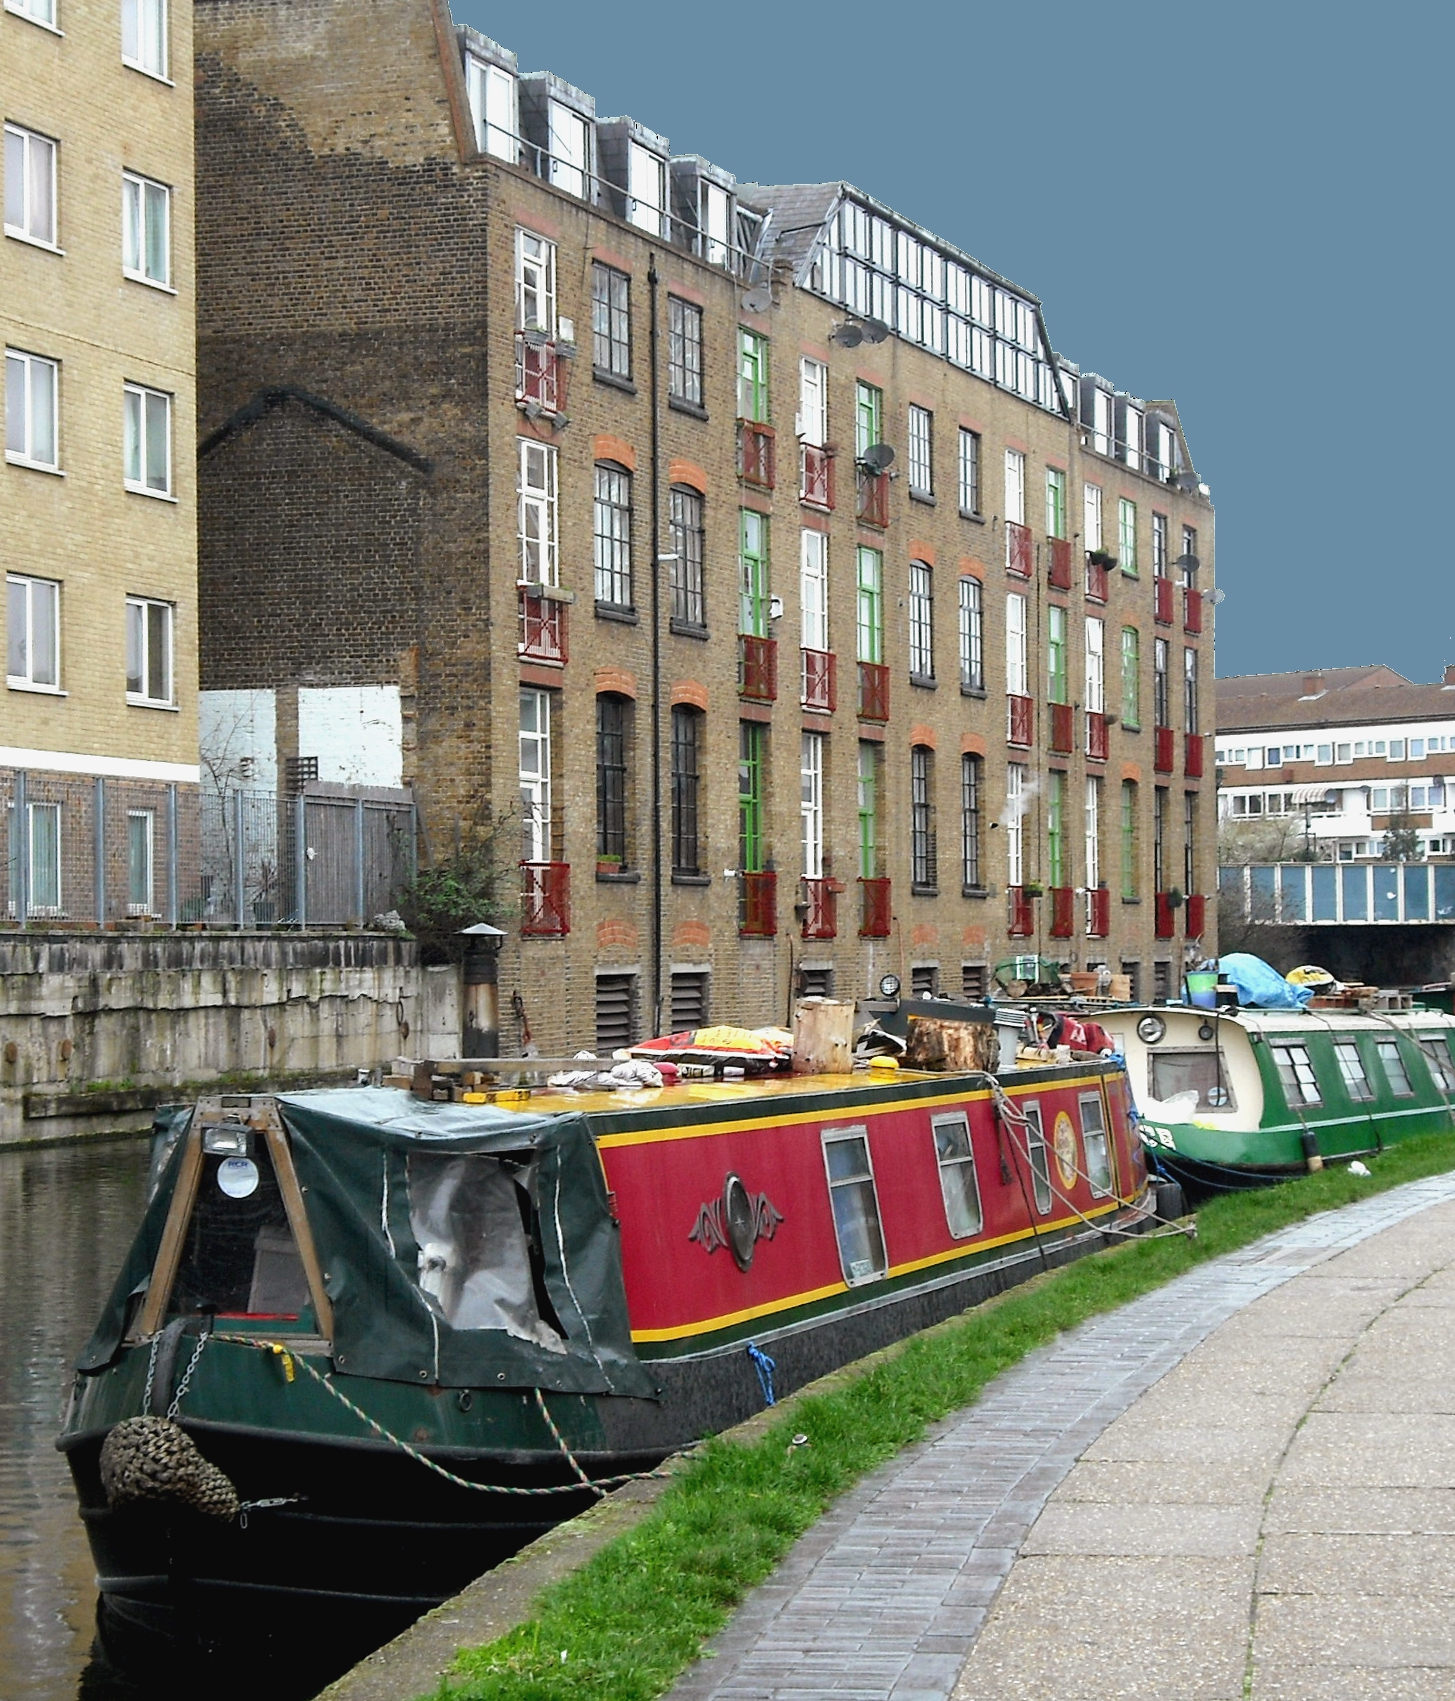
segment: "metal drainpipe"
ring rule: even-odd
[[[651,611],[651,824],[652,894],[651,923],[651,1006],[653,1035],[662,1033],[662,945],[664,894],[663,887],[661,662],[660,581],[662,567],[660,517],[660,404],[658,299],[659,275],[653,254],[648,271],[650,324],[649,329],[651,446]]]

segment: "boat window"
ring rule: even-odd
[[[1236,1108],[1235,1096],[1223,1066],[1221,1054],[1215,1047],[1193,1051],[1155,1051],[1150,1054],[1151,1097],[1164,1103],[1183,1093],[1194,1091],[1198,1094],[1197,1109],[1229,1110]]]
[[[1292,1109],[1304,1105],[1318,1105],[1323,1102],[1306,1046],[1300,1043],[1271,1043],[1270,1048],[1288,1104]]]
[[[309,1299],[307,1282],[266,1142],[251,1129],[238,1127],[233,1151],[204,1152],[199,1186],[169,1305],[173,1313],[192,1314],[207,1312],[234,1317],[296,1318]]]
[[[1373,1089],[1369,1081],[1356,1043],[1352,1040],[1334,1041],[1334,1050],[1344,1085],[1350,1098],[1354,1100],[1366,1100],[1374,1097]]]
[[[1445,1037],[1440,1033],[1418,1035],[1418,1043],[1428,1059],[1437,1084],[1442,1085],[1447,1092],[1455,1088],[1455,1069]]]
[[[552,1350],[565,1351],[562,1335],[545,1297],[540,1254],[529,1231],[534,1213],[531,1188],[534,1177],[533,1164],[479,1155],[411,1154],[408,1161],[411,1230],[418,1248],[418,1285],[452,1327],[461,1330],[501,1330]]]
[[[931,1118],[943,1197],[949,1230],[953,1238],[967,1238],[982,1228],[983,1219],[972,1144],[966,1114],[957,1112]]]
[[[884,1275],[887,1263],[866,1131],[861,1128],[824,1132],[824,1152],[837,1240],[845,1279],[851,1286]]]
[[[1110,1157],[1103,1103],[1099,1094],[1084,1095],[1079,1100],[1086,1171],[1091,1190],[1096,1195],[1106,1195],[1112,1191]]]
[[[1375,1043],[1391,1093],[1395,1096],[1412,1096],[1414,1090],[1409,1080],[1398,1043],[1395,1039],[1378,1039]]]
[[[1026,1139],[1037,1211],[1043,1215],[1049,1214],[1052,1207],[1052,1196],[1047,1153],[1042,1124],[1041,1108],[1038,1102],[1032,1101],[1022,1107],[1027,1120]]]

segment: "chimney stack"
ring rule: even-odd
[[[1323,675],[1321,671],[1304,674],[1302,700],[1317,698],[1324,693]]]
[[[1455,689],[1455,664],[1446,663],[1443,668],[1443,689]]]

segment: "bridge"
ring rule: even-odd
[[[1239,902],[1244,920],[1297,925],[1394,925],[1455,923],[1455,862],[1374,862],[1318,863],[1296,862],[1224,866],[1219,869],[1219,892],[1222,903]]]

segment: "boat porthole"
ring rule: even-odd
[[[1209,1042],[1214,1038],[1215,1030],[1211,1023],[1204,1022],[1199,1027],[1197,1033],[1199,1040],[1205,1042]]]
[[[729,1173],[724,1183],[723,1210],[731,1251],[740,1270],[747,1271],[752,1263],[757,1235],[757,1217],[753,1203],[744,1184],[736,1174]]]
[[[1144,1016],[1138,1021],[1136,1031],[1145,1044],[1157,1044],[1166,1033],[1166,1022],[1160,1016],[1149,1014]]]

